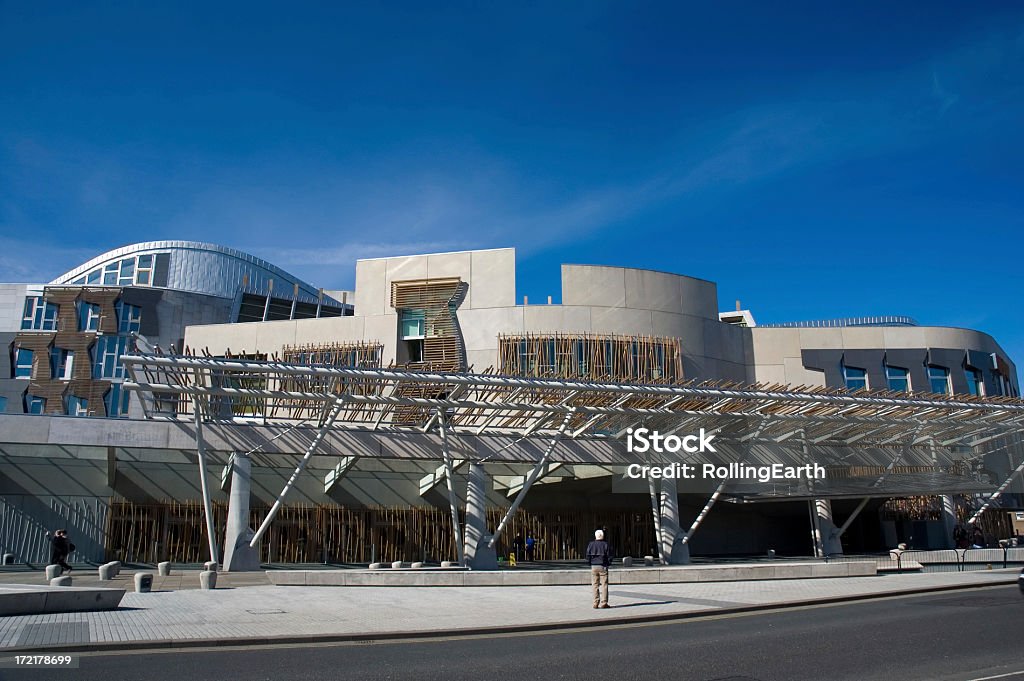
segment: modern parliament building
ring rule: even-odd
[[[667,563],[682,543],[693,556],[800,555],[881,551],[902,542],[921,548],[949,547],[956,523],[975,522],[992,541],[1015,533],[1013,510],[1024,509],[1017,410],[1024,410],[1014,364],[994,338],[981,331],[920,325],[902,316],[759,325],[747,310],[721,312],[715,283],[672,273],[608,266],[562,265],[560,302],[517,300],[515,250],[501,249],[358,260],[354,292],[322,290],[242,251],[197,242],[167,241],[136,244],[107,252],[46,284],[0,284],[0,531],[0,549],[22,561],[43,561],[45,530],[67,525],[84,560],[204,562],[209,550],[234,542],[228,502],[239,459],[245,459],[250,503],[243,511],[262,563],[349,563],[402,560],[451,560],[470,555],[469,529],[475,522],[500,557],[514,551],[528,534],[537,539],[537,560],[578,559],[594,527],[606,527],[619,555],[660,555]],[[628,431],[660,426],[663,432],[718,432],[720,463],[821,462],[829,477],[820,487],[735,481],[709,487],[623,479],[628,463],[657,463],[624,450]],[[198,463],[209,480],[206,504]]]

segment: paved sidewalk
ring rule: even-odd
[[[190,590],[126,594],[118,611],[16,616],[0,619],[0,649],[54,650],[57,643],[91,649],[106,647],[149,647],[406,637],[480,633],[490,630],[527,630],[558,626],[588,626],[611,622],[638,621],[868,597],[967,586],[973,587],[1015,583],[1018,569],[992,571],[885,575],[875,577],[737,582],[620,585],[611,589],[611,610],[593,610],[588,586],[503,587],[293,587],[251,586],[203,591]]]
[[[174,568],[169,576],[160,576],[155,569],[143,569],[123,568],[117,577],[111,580],[100,580],[96,567],[75,565],[71,574],[73,586],[91,587],[122,588],[130,592],[134,592],[134,573],[139,571],[153,574],[154,578],[152,587],[154,591],[173,591],[200,588],[200,569],[192,568]],[[11,584],[48,585],[44,569],[31,570],[27,568],[7,569],[0,570],[0,585]],[[218,573],[218,587],[245,587],[271,584],[265,571],[246,573]]]

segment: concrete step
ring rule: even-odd
[[[58,587],[17,584],[2,584],[0,588],[0,616],[89,611],[112,610],[118,607],[125,593],[124,589],[110,588],[72,587]]]
[[[585,569],[521,570],[507,569],[492,571],[405,570],[281,570],[267,571],[267,577],[273,584],[281,586],[514,586],[581,585],[590,583],[590,571]],[[877,566],[874,560],[857,561],[824,563],[802,562],[767,562],[728,565],[613,568],[609,571],[609,584],[679,583],[876,576]]]

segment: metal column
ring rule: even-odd
[[[460,565],[464,563],[464,551],[462,541],[462,534],[459,521],[457,501],[453,485],[454,471],[447,436],[447,425],[445,416],[442,410],[438,408],[437,419],[441,440],[444,463],[447,492],[452,518],[452,530],[457,556],[457,560]]]
[[[193,402],[196,430],[195,434],[201,489],[203,500],[205,520],[211,561],[219,563],[218,550],[214,528],[211,500],[207,477],[206,463],[205,444],[203,437],[201,409],[198,397],[194,397]]]

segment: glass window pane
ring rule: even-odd
[[[152,266],[153,258],[153,254],[147,255],[140,255],[138,259],[138,266],[141,268],[147,268]]]
[[[930,387],[931,392],[941,394],[949,394],[950,390],[948,376],[948,370],[944,368],[929,366],[928,368]]]

